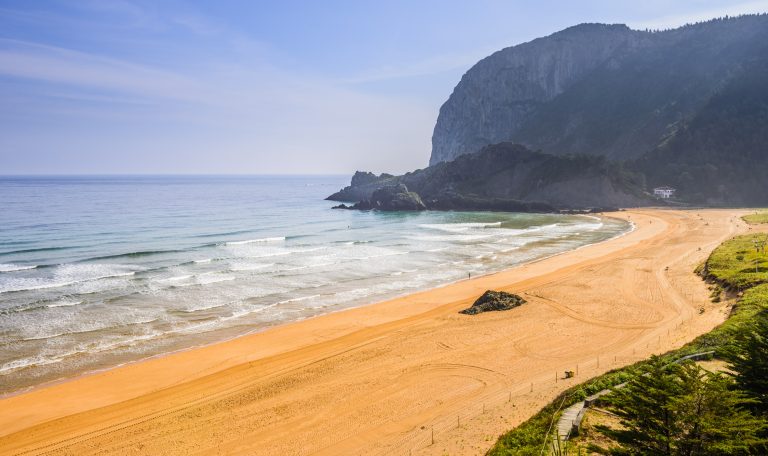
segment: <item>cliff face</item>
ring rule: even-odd
[[[573,27],[544,38],[502,50],[480,61],[466,73],[440,111],[432,138],[433,146],[430,164],[451,160],[463,154],[477,153],[484,145],[507,141],[516,142],[557,155],[572,154],[600,155],[619,160],[635,159],[666,144],[692,121],[724,88],[747,75],[756,64],[768,60],[768,16],[760,15],[716,20],[661,32],[633,31],[622,25],[585,24]]]
[[[339,201],[356,201],[369,200],[378,189],[402,184],[420,196],[427,208],[449,210],[552,211],[562,209],[577,209],[644,205],[648,203],[635,176],[602,157],[574,156],[562,157],[532,151],[522,146],[508,143],[484,147],[479,153],[460,156],[455,161],[444,162],[400,176],[374,176],[355,180],[354,184],[327,198]]]
[[[564,92],[574,83],[617,54],[627,52],[642,43],[642,33],[634,31],[623,25],[583,24],[527,43],[501,50],[480,61],[465,74],[446,103],[441,108],[432,139],[433,147],[430,165],[454,159],[460,155],[479,151],[483,146],[511,140],[528,117],[542,105]]]
[[[718,205],[768,205],[768,77],[768,14],[713,20],[662,32],[634,31],[622,25],[582,24],[525,44],[501,50],[477,63],[466,73],[440,111],[433,135],[433,148],[429,168],[398,176],[357,173],[351,185],[328,199],[344,201],[364,201],[382,186],[402,184],[419,195],[429,209],[536,211],[575,208],[630,206],[659,203],[648,199],[648,191],[658,185],[676,186],[679,202]]]

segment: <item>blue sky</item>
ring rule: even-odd
[[[717,16],[768,11],[768,1],[677,0],[613,1],[602,0],[562,1],[416,1],[284,1],[0,0],[0,174],[177,173],[349,173],[357,169],[399,172],[427,166],[432,129],[440,107],[462,75],[473,63],[494,51],[585,22],[625,23],[634,28],[665,28]]]

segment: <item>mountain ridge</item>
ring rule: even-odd
[[[433,146],[430,164],[453,159],[464,153],[474,153],[487,144],[510,141],[555,154],[581,153],[607,156],[617,160],[635,159],[661,145],[680,123],[689,119],[732,78],[739,77],[746,61],[768,58],[763,43],[768,42],[768,15],[747,15],[734,18],[718,19],[658,32],[637,31],[620,24],[581,24],[532,41],[500,50],[481,60],[466,73],[440,110],[433,134]]]
[[[638,31],[621,24],[582,24],[488,55],[465,73],[440,111],[433,134],[433,147],[429,168],[400,176],[356,174],[351,185],[330,198],[367,200],[378,185],[402,184],[422,197],[427,207],[436,209],[515,210],[565,209],[660,204],[649,196],[656,185],[676,187],[676,203],[711,205],[768,205],[768,88],[768,13],[727,18],[720,18],[663,31]],[[534,176],[547,182],[544,188]]]

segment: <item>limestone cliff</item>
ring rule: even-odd
[[[715,103],[741,107],[719,116],[734,125],[759,124],[758,115],[766,106],[745,107],[763,94],[764,87],[753,76],[768,67],[768,15],[748,15],[734,18],[722,18],[663,31],[634,31],[622,25],[582,24],[531,42],[504,49],[480,61],[465,74],[441,109],[433,132],[431,164],[452,160],[463,154],[476,153],[485,145],[508,141],[518,143],[556,155],[577,154],[600,155],[617,161],[638,159],[654,151],[657,159],[646,168],[649,182],[683,187],[686,183],[680,176],[684,170],[657,179],[655,173],[685,150],[703,147],[699,144],[683,143],[679,136],[707,138],[722,152],[711,163],[716,169],[730,164],[732,158],[740,160],[743,154],[759,155],[764,129],[755,128],[746,133],[734,128],[720,129],[714,138],[704,126],[713,111],[705,111]],[[715,196],[704,189],[690,189],[690,196],[705,199]],[[697,166],[704,157],[687,157],[686,166]],[[751,166],[742,166],[738,172],[750,172]],[[717,182],[728,187],[730,179]]]
[[[616,55],[627,52],[641,43],[642,33],[631,30],[624,25],[582,24],[531,42],[503,49],[480,61],[465,74],[446,103],[441,107],[432,138],[433,147],[430,165],[451,160],[462,154],[477,152],[484,146],[510,140],[529,116],[542,104],[553,99],[590,72]]]

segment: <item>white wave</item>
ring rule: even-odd
[[[241,318],[250,315],[266,311],[282,304],[286,304],[314,299],[323,297],[320,295],[313,295],[309,296],[306,296],[288,299],[275,302],[271,304],[257,306],[255,307],[249,306],[233,312],[232,315],[220,318],[215,321],[205,324],[205,326],[214,327],[221,323]]]
[[[354,257],[350,259],[357,260],[365,260],[379,258],[387,257],[391,256],[406,255],[410,253],[409,251],[393,251],[379,254],[369,255],[370,256]]]
[[[71,301],[61,300],[51,304],[46,305],[47,308],[66,307],[74,306],[79,305],[84,303],[84,301]]]
[[[175,309],[181,312],[187,313],[191,313],[218,308],[225,307],[229,305],[229,303],[216,303],[218,304],[213,304],[195,307],[186,308],[182,309]]]
[[[89,343],[75,347],[74,349],[57,355],[48,356],[42,355],[14,360],[0,366],[0,374],[5,374],[26,368],[43,366],[62,362],[68,358],[86,353],[92,354],[127,346],[133,346],[139,342],[154,339],[164,334],[157,331],[153,333],[120,339],[111,342],[95,344]]]
[[[279,256],[285,256],[295,254],[307,253],[312,252],[323,250],[328,247],[323,246],[311,248],[303,249],[287,249],[269,250],[265,251],[261,250],[255,254],[250,254],[239,255],[239,257],[252,259],[259,258],[267,258]]]
[[[210,263],[214,260],[212,258],[208,258],[206,259],[194,260],[194,263],[199,264],[203,264]]]
[[[127,277],[132,276],[140,269],[135,266],[114,264],[88,263],[77,263],[73,264],[64,264],[43,270],[46,276],[0,279],[0,293],[37,290],[77,285],[107,279]]]
[[[69,336],[113,329],[122,328],[126,326],[140,326],[158,321],[158,318],[152,318],[143,320],[110,322],[106,324],[93,324],[95,322],[75,330],[55,331],[57,332],[36,334],[25,337],[20,340],[24,341],[30,341],[51,339],[64,336]]]
[[[10,272],[26,270],[34,269],[38,267],[37,265],[26,265],[4,264],[0,264],[0,272]]]
[[[183,275],[179,276],[175,276],[156,280],[159,282],[168,283],[173,283],[188,280],[193,278],[193,275]]]
[[[417,269],[403,269],[405,270],[400,270],[392,273],[391,275],[394,276],[399,276],[405,273],[412,273],[417,272]],[[442,265],[438,265],[439,268]]]
[[[32,336],[21,339],[23,341],[29,341],[42,340],[54,338],[63,336],[68,334],[70,333],[63,332],[62,333],[46,334],[47,335]]]
[[[224,245],[229,246],[238,245],[242,245],[256,243],[269,243],[285,241],[286,238],[283,236],[278,237],[272,237],[257,239],[238,241],[233,241],[225,242]]]
[[[307,296],[288,299],[286,300],[279,301],[275,304],[285,304],[290,303],[299,302],[303,301],[320,297],[321,296],[316,294],[316,295]]]
[[[33,366],[41,366],[58,362],[59,362],[64,358],[58,357],[54,357],[34,356],[36,357],[31,357],[14,360],[0,366],[0,374],[3,374],[7,372],[11,372]]]
[[[60,281],[49,281],[39,278],[25,279],[18,281],[11,281],[0,286],[0,294],[4,293],[39,290],[53,288],[57,288],[104,279],[126,277],[135,275],[135,272],[130,272],[110,274],[86,278],[78,280]]]
[[[213,284],[221,282],[236,280],[237,277],[225,273],[221,271],[213,271],[200,274],[192,275],[184,275],[166,278],[164,279],[158,279],[157,282],[166,283],[175,288],[205,285]]]
[[[456,223],[434,224],[420,224],[419,227],[424,228],[437,230],[451,232],[464,232],[472,229],[492,227],[500,227],[502,222],[491,222],[489,223]]]
[[[233,314],[227,317],[223,317],[216,321],[211,324],[222,322],[224,322],[240,318],[251,314],[258,313],[265,311],[274,307],[280,303],[273,303],[273,304],[251,308],[241,310],[237,312],[233,312]]]
[[[453,234],[449,235],[420,235],[409,237],[409,239],[420,241],[443,242],[452,242],[450,241],[462,242],[473,241],[483,239],[487,239],[494,236],[491,234]]]
[[[275,265],[275,263],[260,263],[256,264],[238,263],[234,263],[230,266],[230,270],[234,272],[239,272],[243,271],[244,272],[258,270],[268,268]]]
[[[311,264],[293,267],[283,267],[279,268],[278,272],[290,272],[307,269],[312,268],[328,266],[339,264],[339,262],[327,262],[321,263]]]
[[[594,231],[599,229],[603,227],[603,223],[592,223],[586,222],[588,223],[562,224],[557,224],[547,232],[568,233],[579,231]]]
[[[236,277],[223,274],[219,272],[211,272],[207,273],[201,274],[195,277],[196,282],[201,285],[205,285],[227,281],[231,281],[236,279]]]
[[[554,223],[552,224],[543,225],[531,227],[521,231],[525,232],[531,232],[546,231],[557,227],[561,225],[558,223]]]

